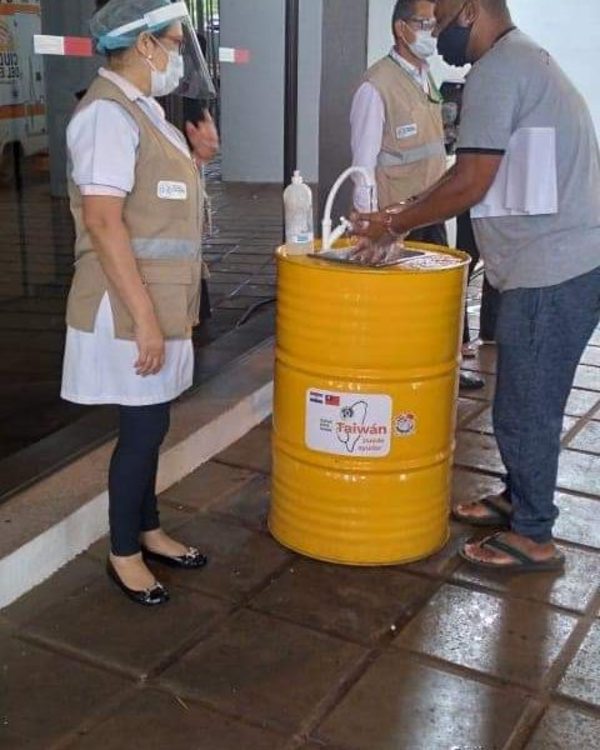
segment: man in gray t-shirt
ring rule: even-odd
[[[496,335],[498,347],[497,385],[494,406],[494,431],[507,473],[505,493],[455,508],[455,517],[475,525],[503,527],[510,530],[465,545],[461,553],[466,560],[483,567],[525,572],[561,569],[565,559],[552,540],[552,529],[558,513],[554,501],[563,414],[579,360],[600,319],[600,155],[592,121],[583,98],[547,51],[514,27],[506,0],[437,0],[438,50],[450,65],[473,64],[466,83],[456,164],[433,189],[398,211],[354,216],[356,232],[375,239],[386,233],[402,235],[416,227],[432,224],[471,210],[476,237],[490,282],[502,293]],[[367,246],[363,253],[367,260],[376,251]]]
[[[487,274],[491,284],[501,291],[523,287],[538,287],[555,285],[595,269],[600,262],[600,157],[593,123],[585,101],[549,54],[518,29],[513,29],[500,39],[472,68],[468,76],[463,99],[463,116],[456,153],[504,155],[514,135],[541,128],[552,131],[551,140],[555,140],[556,175],[560,210],[552,214],[493,216],[473,219],[474,232],[485,260]],[[547,156],[543,147],[540,156]],[[523,180],[523,171],[516,173]]]

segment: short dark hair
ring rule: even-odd
[[[394,27],[397,22],[402,20],[406,20],[410,18],[414,15],[414,9],[418,0],[397,0],[393,13],[392,20],[392,26]],[[425,0],[434,4],[438,1],[436,0]]]

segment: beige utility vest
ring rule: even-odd
[[[123,216],[141,277],[153,302],[163,334],[167,339],[185,339],[191,336],[192,327],[198,322],[200,301],[202,212],[203,191],[197,167],[194,162],[164,136],[137,105],[133,102],[111,81],[98,76],[79,105],[83,107],[98,99],[117,102],[133,118],[139,129],[139,144],[136,163],[134,188],[124,201]],[[104,272],[83,219],[82,194],[72,180],[69,166],[69,194],[76,232],[75,257],[75,272],[67,304],[67,324],[77,330],[92,332],[102,297],[108,292],[114,320],[116,339],[135,339],[134,323],[128,310]]]
[[[446,169],[446,157],[441,109],[441,101],[432,101],[433,93],[439,93],[430,75],[431,97],[426,94],[421,87],[406,70],[390,56],[379,61],[366,72],[365,79],[375,87],[382,98],[385,108],[385,122],[382,149],[378,157],[376,173],[379,209],[406,200],[427,190],[442,176]]]

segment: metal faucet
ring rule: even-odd
[[[331,216],[335,199],[341,186],[351,175],[356,173],[361,174],[366,185],[370,189],[371,197],[371,210],[373,210],[373,198],[375,185],[372,174],[366,168],[358,166],[353,166],[344,171],[338,178],[334,184],[330,192],[326,202],[322,226],[322,250],[330,250],[333,244],[349,230],[353,226],[345,217],[341,217],[340,224],[336,229],[332,231],[332,221]]]

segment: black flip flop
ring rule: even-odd
[[[501,495],[496,495],[485,497],[471,504],[474,505],[480,504],[490,511],[489,515],[477,518],[467,514],[463,515],[459,513],[457,509],[453,509],[451,514],[454,520],[473,526],[480,527],[498,527],[509,530],[510,526],[511,513],[506,506],[510,506],[509,501],[505,499],[505,493]]]
[[[497,570],[522,573],[547,572],[555,572],[564,570],[565,558],[563,554],[559,552],[552,558],[542,561],[531,558],[528,554],[499,538],[502,531],[481,540],[472,540],[466,544],[479,543],[480,547],[502,552],[511,556],[516,562],[504,564],[484,562],[471,557],[467,554],[464,545],[459,551],[460,557],[472,565],[489,570]]]

